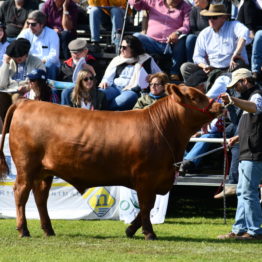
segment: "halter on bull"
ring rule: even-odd
[[[17,169],[17,175],[14,190],[17,213],[17,228],[21,237],[30,236],[26,221],[25,206],[30,192],[32,189],[40,216],[41,226],[47,236],[55,235],[47,210],[47,200],[53,176],[58,176],[74,186],[82,195],[87,188],[99,186],[121,185],[137,190],[140,208],[140,213],[126,230],[126,235],[131,238],[141,226],[146,239],[156,239],[150,220],[150,211],[154,204],[156,194],[166,194],[172,187],[175,175],[173,163],[182,160],[184,151],[191,136],[205,124],[221,113],[223,109],[221,105],[215,102],[210,102],[208,98],[198,90],[185,86],[177,86],[169,83],[166,88],[169,95],[146,109],[121,112],[101,111],[90,111],[83,109],[76,109],[44,102],[24,100],[18,102],[9,109],[4,123],[2,139],[0,149],[0,177],[3,178],[8,171],[3,152],[3,148],[6,130],[10,127],[10,148],[12,157]]]

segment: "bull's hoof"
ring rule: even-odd
[[[50,236],[55,236],[55,233],[51,225],[50,224],[48,225],[42,225],[41,227],[44,232],[45,236],[49,237]]]
[[[126,232],[125,230],[126,235],[128,238],[132,238],[134,236],[135,232],[135,231],[131,229],[131,226],[129,226],[128,228],[127,226]]]
[[[45,234],[47,237],[51,237],[56,235],[54,231],[53,230],[51,231],[45,232]]]
[[[145,235],[145,240],[156,240],[157,238],[157,236],[153,233],[149,233]]]
[[[16,229],[19,231],[19,235],[21,238],[26,237],[30,237],[30,232],[26,229]]]

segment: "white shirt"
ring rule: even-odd
[[[28,28],[21,31],[17,38],[24,38],[30,41],[31,45],[31,47],[29,53],[47,62],[57,64],[58,68],[60,66],[59,53],[60,49],[59,40],[58,34],[52,29],[48,27],[45,26],[42,31],[40,35],[38,36],[32,33],[31,29]]]
[[[1,43],[0,44],[0,67],[2,65],[3,61],[3,57],[6,52],[6,49],[9,44],[9,42],[5,41],[7,42]]]
[[[260,94],[256,93],[257,94],[252,95],[250,99],[250,101],[256,104],[257,112],[254,114],[261,114],[262,112],[262,98]],[[248,112],[244,111],[243,114]]]
[[[229,67],[231,58],[237,46],[238,41],[241,37],[246,40],[246,44],[250,43],[251,39],[249,37],[249,31],[247,27],[241,23],[237,21],[226,21],[217,33],[210,26],[202,30],[199,35],[197,39],[194,51],[193,60],[195,64],[204,63],[216,68],[224,68]],[[247,53],[245,48],[243,48],[241,54],[247,65],[248,61]]]

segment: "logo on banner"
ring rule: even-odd
[[[114,205],[116,201],[114,197],[107,191],[105,187],[98,187],[94,188],[90,188],[83,196],[83,198],[87,198],[87,202],[90,207],[98,217],[103,217]]]

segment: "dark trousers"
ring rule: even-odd
[[[71,56],[68,46],[69,43],[73,40],[77,38],[76,32],[70,31],[63,31],[59,33],[60,43],[60,48],[61,52],[60,53],[60,57],[65,59],[66,60],[70,58]]]

